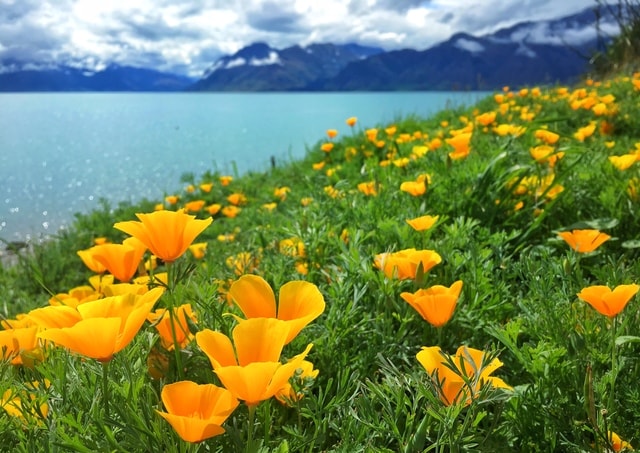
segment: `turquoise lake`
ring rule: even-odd
[[[208,170],[218,170],[223,174],[240,175],[248,171],[262,171],[269,168],[271,156],[280,164],[303,157],[309,148],[325,137],[326,129],[335,128],[342,134],[350,133],[345,119],[355,115],[358,119],[357,130],[382,125],[408,114],[428,116],[444,108],[468,105],[489,94],[485,92],[394,92],[390,93],[165,93],[37,93],[0,95],[0,238],[7,240],[34,240],[52,234],[71,223],[75,212],[86,212],[98,207],[98,199],[104,198],[115,204],[121,201],[136,201],[144,198],[160,200],[164,195],[182,190],[181,175],[188,172],[199,175]]]

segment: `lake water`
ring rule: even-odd
[[[324,138],[326,129],[335,128],[342,134],[349,132],[344,119],[353,116],[358,117],[358,128],[366,128],[387,123],[407,114],[428,116],[444,108],[471,104],[489,93],[419,92],[388,93],[197,93],[142,94],[138,93],[52,93],[0,94],[0,238],[7,240],[35,239],[55,232],[72,222],[74,213],[89,211],[97,207],[99,198],[106,198],[115,204],[121,201],[135,201],[145,198],[160,200],[166,194],[181,190],[180,176],[188,171],[199,176],[207,170],[218,170],[224,174],[231,174],[267,170],[272,155],[280,163],[303,157],[308,148]]]

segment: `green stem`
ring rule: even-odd
[[[253,439],[254,423],[255,413],[257,405],[248,405],[248,427],[247,442],[245,451],[248,453],[253,453],[255,450],[253,443]]]
[[[175,358],[176,362],[177,374],[178,380],[184,380],[184,369],[182,365],[182,360],[181,348],[179,343],[177,339],[176,330],[176,315],[173,308],[173,303],[170,309],[169,307],[170,324],[172,337],[173,341]]]
[[[102,364],[102,383],[104,412],[105,416],[109,416],[109,390],[108,373],[110,361],[103,361]]]
[[[617,325],[617,316],[612,318],[612,327],[611,350],[611,382],[610,389],[609,400],[607,408],[607,412],[609,416],[613,413],[614,409],[615,398],[615,382],[617,378],[618,370],[617,349],[616,345]]]
[[[178,380],[184,380],[184,369],[182,365],[182,360],[181,349],[177,339],[175,321],[176,316],[175,316],[173,300],[173,292],[177,284],[174,280],[175,276],[174,262],[170,262],[166,264],[167,268],[167,276],[169,295],[166,308],[169,312],[170,320],[170,325],[174,348],[175,364],[178,373],[176,373]]]

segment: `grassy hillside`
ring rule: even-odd
[[[383,126],[353,124],[349,136],[334,136],[331,130],[302,160],[266,173],[252,173],[235,179],[209,172],[176,191],[137,205],[108,206],[76,219],[75,226],[0,273],[4,315],[2,381],[4,415],[0,416],[0,444],[16,451],[507,451],[610,451],[640,445],[639,324],[638,314],[640,183],[640,73],[577,86],[504,90],[468,109],[446,110],[430,118],[407,117]],[[147,283],[111,286],[107,271],[98,283],[77,253],[82,249],[124,280],[142,278]],[[216,397],[184,381],[227,386],[231,415],[210,417]],[[190,223],[186,240],[165,213],[185,209],[199,220],[213,218],[212,224]],[[135,213],[161,213],[163,223],[145,236],[137,225],[115,223],[137,220]],[[294,371],[292,399],[271,397]],[[150,264],[150,251],[126,238],[125,229],[166,259]],[[200,243],[174,261],[166,247]],[[267,287],[280,295],[279,321],[264,320],[277,315]],[[176,414],[179,435],[157,411]],[[286,362],[311,345],[306,362]],[[294,336],[292,323],[304,328],[286,346],[284,337]],[[108,252],[96,243],[122,244]],[[231,341],[235,344],[241,365],[236,367]]]

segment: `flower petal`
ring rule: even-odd
[[[238,306],[242,311],[246,318],[276,318],[276,303],[273,291],[269,284],[261,277],[254,275],[244,275],[234,282],[230,287],[229,292]]]
[[[278,320],[274,318],[252,318],[241,322],[235,327],[232,334],[236,350],[239,365],[244,366],[250,363],[257,362],[276,362],[280,360],[280,355],[284,346],[289,331],[289,327],[286,322]]]

